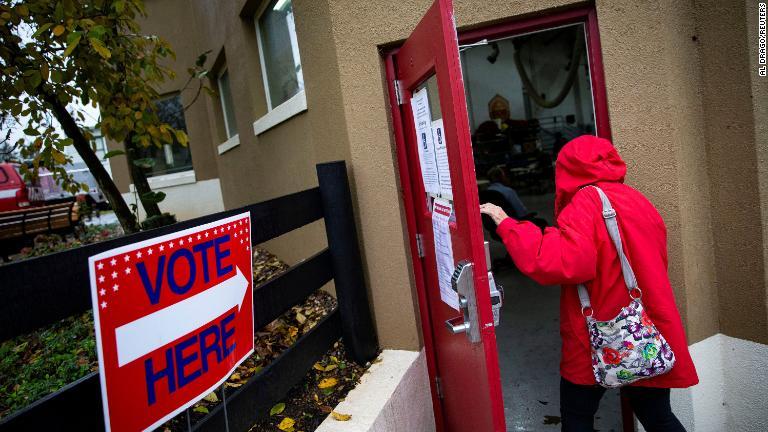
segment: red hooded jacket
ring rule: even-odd
[[[622,276],[617,253],[604,224],[600,199],[594,188],[581,189],[588,185],[597,185],[606,193],[616,211],[624,249],[643,292],[642,300],[647,312],[676,355],[676,364],[670,372],[660,376],[638,381],[631,385],[667,388],[689,387],[698,383],[698,377],[689,353],[684,330],[667,273],[668,262],[665,224],[655,207],[639,192],[623,183],[626,172],[626,166],[609,140],[585,135],[570,141],[560,152],[556,163],[555,178],[556,190],[555,211],[558,227],[549,227],[543,232],[534,224],[508,218],[499,224],[497,231],[519,270],[542,285],[562,284],[560,305],[562,348],[561,375],[571,383],[594,386],[587,327],[581,309],[575,284],[586,283],[596,320],[609,320],[631,301]]]

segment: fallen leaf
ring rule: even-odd
[[[333,363],[338,363],[340,362],[338,358],[334,356],[330,356],[331,361],[335,362]]]
[[[209,412],[209,411],[206,407],[201,405],[194,408],[193,411],[196,412],[206,414],[210,413]]]
[[[241,377],[239,373],[233,373],[229,378],[230,380],[234,380],[236,381],[241,379]]]
[[[326,372],[329,371],[333,370],[337,368],[337,365],[335,364],[331,364],[324,368]]]
[[[211,392],[203,398],[205,400],[212,403],[215,403],[219,401],[218,397],[215,392]]]
[[[270,411],[270,416],[273,416],[281,413],[285,410],[286,404],[281,402],[273,406]]]
[[[325,405],[320,405],[319,408],[321,411],[327,413],[325,414],[330,414],[333,410],[333,408],[329,406]]]
[[[321,389],[327,389],[336,386],[338,382],[336,378],[323,378],[317,386]]]
[[[304,315],[299,312],[297,312],[296,315],[296,320],[301,324],[303,324],[306,320],[307,319]]]
[[[278,425],[277,427],[282,431],[288,432],[292,432],[294,430],[295,420],[289,417],[285,417]]]
[[[313,368],[319,371],[326,371],[326,368],[319,363],[315,363],[313,366]]]
[[[347,421],[351,419],[351,415],[339,413],[332,410],[331,415],[335,420],[340,421]]]

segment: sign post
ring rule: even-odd
[[[214,222],[107,251],[89,258],[90,280],[106,429],[110,431],[137,431],[155,428],[184,410],[223,383],[239,364],[254,351],[253,296],[250,213],[243,213]]]

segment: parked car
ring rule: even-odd
[[[39,184],[35,185],[30,183],[25,182],[19,171],[19,164],[13,163],[0,163],[0,211],[7,211],[25,209],[31,206],[44,204],[45,198],[42,189]]]

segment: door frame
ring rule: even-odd
[[[403,114],[398,99],[398,91],[395,87],[396,76],[394,58],[399,50],[399,45],[390,47],[382,53],[385,69],[385,76],[395,141],[395,150],[402,193],[413,274],[416,290],[433,407],[437,432],[444,430],[443,407],[439,395],[441,390],[435,378],[441,376],[435,359],[434,332],[441,329],[432,328],[423,264],[419,254],[420,247],[417,241],[417,229],[415,200],[420,198],[415,196],[411,184],[412,178],[408,165]],[[482,24],[470,30],[457,30],[459,44],[468,44],[477,42],[483,39],[495,39],[518,35],[570,24],[584,23],[586,32],[587,53],[595,115],[596,135],[610,140],[611,134],[607,96],[596,10],[594,4],[560,9],[537,11],[538,16],[513,17],[488,25]],[[622,396],[622,414],[625,431],[634,431],[634,425],[631,410],[625,409],[625,402]]]

